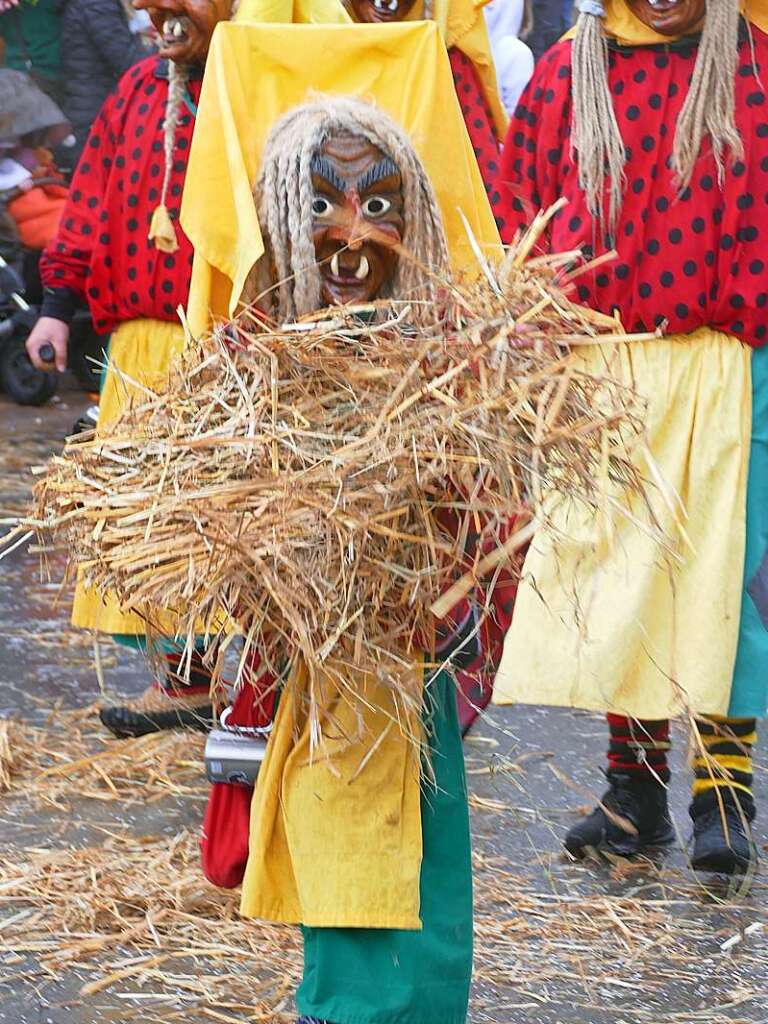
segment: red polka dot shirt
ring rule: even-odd
[[[486,190],[490,196],[499,172],[500,142],[495,123],[480,80],[475,67],[466,55],[455,46],[448,50],[457,98],[460,104],[465,124]]]
[[[148,238],[149,223],[160,198],[165,163],[163,127],[168,89],[167,64],[153,56],[134,65],[122,78],[112,95],[106,100],[94,124],[74,176],[58,232],[43,254],[40,266],[45,290],[43,313],[69,319],[74,302],[87,299],[97,332],[107,333],[124,321],[145,317],[175,322],[177,306],[187,304],[193,248],[177,223],[201,80],[190,80],[188,105],[183,104],[176,133],[167,204],[180,247],[174,254],[161,253]]]
[[[557,43],[540,62],[510,124],[502,159],[502,170],[491,200],[504,241],[510,242],[518,229],[530,222],[533,214],[565,195],[570,202],[555,218],[546,242],[551,251],[581,250],[588,257],[616,248],[619,257],[577,278],[574,298],[604,313],[619,311],[626,330],[645,331],[664,325],[665,333],[690,332],[703,325],[730,333],[755,346],[768,339],[768,98],[761,85],[768,74],[768,36],[753,27],[754,52],[745,34],[740,44],[736,86],[736,112],[744,148],[743,156],[730,163],[721,184],[711,147],[706,138],[689,188],[677,187],[670,169],[675,126],[687,91],[696,55],[695,42],[610,50],[609,84],[627,156],[623,205],[614,238],[602,237],[580,190],[571,149],[571,42]]]

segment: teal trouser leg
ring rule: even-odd
[[[337,1024],[466,1024],[472,966],[472,891],[471,858],[466,783],[454,685],[447,673],[440,673],[429,686],[435,703],[432,715],[433,759],[437,787],[426,786],[422,798],[423,859],[420,878],[422,931],[304,928],[304,977],[297,994],[298,1012]]]
[[[145,652],[147,647],[146,636],[130,634],[112,634],[112,639],[118,644],[138,651]],[[184,645],[170,638],[159,638],[154,641],[154,648],[161,653],[181,653]],[[206,649],[202,638],[196,638],[195,649],[201,653]]]
[[[761,717],[768,711],[768,348],[760,348],[752,352],[752,429],[747,496],[745,573],[738,646],[728,715],[735,717]]]

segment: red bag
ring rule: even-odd
[[[213,783],[205,811],[200,845],[203,874],[212,884],[225,888],[234,888],[241,884],[248,859],[251,803],[254,791],[253,787],[226,783]],[[266,727],[273,719],[276,695],[273,676],[268,673],[256,676],[258,659],[254,657],[248,681],[240,689],[226,717],[226,727],[245,728]]]

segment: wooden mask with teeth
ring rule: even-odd
[[[395,272],[404,229],[404,201],[401,172],[396,163],[372,143],[360,136],[339,133],[328,139],[313,158],[311,164],[313,194],[312,207],[312,226],[315,255],[320,268],[322,300],[328,304],[365,303],[378,297]]]

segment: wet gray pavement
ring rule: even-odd
[[[684,734],[676,732],[672,802],[680,842],[658,862],[570,864],[559,851],[562,834],[600,786],[605,730],[597,716],[532,708],[493,709],[465,743],[476,858],[476,965],[470,1020],[475,1024],[695,1024],[766,1024],[768,1020],[768,929],[766,869],[738,889],[712,879],[697,879],[687,866],[686,846],[689,836]],[[109,950],[98,969],[91,958],[55,960],[56,934],[40,942],[40,904],[0,882],[0,1024],[113,1024],[125,1020],[202,1022],[291,1021],[288,992],[274,985],[274,964],[282,960],[291,979],[297,968],[297,948],[285,930],[258,932],[256,942],[270,943],[270,973],[255,959],[226,963],[247,994],[252,983],[254,1010],[240,995],[211,1002],[222,959],[181,948],[162,967],[176,979],[172,985],[148,969],[132,985],[134,957],[150,956],[127,941]],[[100,698],[99,674],[108,691],[136,693],[146,685],[149,669],[140,656],[105,643],[98,646],[99,673],[92,639],[68,629],[69,591],[60,587],[62,556],[52,556],[48,580],[35,552],[20,550],[0,564],[0,716],[43,726],[52,710],[85,707]],[[103,886],[109,888],[108,860],[115,843],[146,844],[148,858],[178,843],[178,833],[198,834],[205,795],[204,779],[191,760],[193,777],[180,794],[151,792],[151,799],[142,799],[141,786],[133,786],[126,800],[87,798],[74,789],[63,809],[0,794],[0,867],[38,878],[40,850],[53,862],[61,851],[104,844]],[[59,401],[41,410],[19,409],[0,398],[0,517],[22,509],[33,481],[26,469],[56,449],[87,401],[78,391],[64,391]],[[757,771],[758,843],[768,864],[768,779],[763,742]],[[183,862],[185,885],[197,886],[196,864]],[[132,892],[141,882],[141,870],[116,882]],[[123,973],[102,988],[98,980],[118,962]],[[63,922],[60,943],[70,942],[77,926]],[[189,758],[198,757],[199,740],[189,740]],[[28,939],[18,916],[29,913]],[[152,953],[163,957],[162,932]],[[208,995],[200,992],[199,977],[205,976]]]

